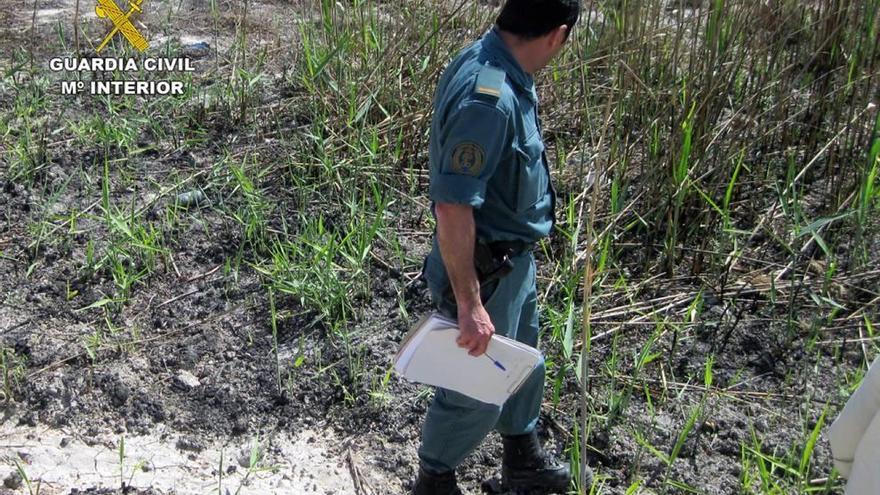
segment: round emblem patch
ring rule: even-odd
[[[482,169],[484,164],[484,156],[483,149],[477,144],[470,142],[459,143],[453,150],[452,155],[452,169],[454,173],[473,175],[478,175]]]

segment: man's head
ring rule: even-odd
[[[546,65],[560,50],[578,19],[580,8],[580,0],[507,0],[504,5],[495,23],[500,30],[514,36],[519,43],[530,45],[530,58],[534,59],[533,68],[525,68],[530,72]]]

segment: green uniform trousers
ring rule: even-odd
[[[421,463],[427,470],[440,473],[455,469],[494,428],[503,435],[515,435],[532,432],[537,422],[543,395],[545,369],[543,359],[520,389],[501,407],[476,400],[456,392],[438,387],[426,416],[422,432],[422,443],[418,452]],[[484,305],[497,333],[535,347],[538,339],[537,297],[535,279],[535,261],[531,252],[526,252],[513,258],[514,268],[505,278],[485,284],[481,289]],[[455,302],[444,296],[449,280],[429,280],[428,284],[434,304],[441,313],[454,318],[457,312]]]

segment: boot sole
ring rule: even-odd
[[[561,479],[555,480],[541,480],[537,481],[533,480],[534,474],[529,475],[529,479],[522,479],[519,476],[502,473],[501,488],[512,495],[543,495],[553,493],[566,493],[570,487],[571,483],[570,478],[565,480]]]

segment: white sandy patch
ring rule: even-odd
[[[328,445],[337,445],[337,439],[331,431],[302,431],[295,434],[283,432],[260,444],[268,453],[250,468],[250,453],[256,439],[239,439],[226,445],[208,444],[199,452],[180,450],[175,446],[179,437],[174,434],[162,435],[160,430],[150,436],[125,436],[124,441],[124,457],[120,464],[120,437],[101,439],[92,445],[63,431],[41,427],[35,428],[17,427],[8,421],[0,426],[0,493],[4,482],[15,469],[15,459],[22,466],[33,486],[40,479],[42,495],[69,493],[71,488],[119,488],[122,481],[135,488],[151,488],[159,493],[190,494],[218,493],[220,484],[221,449],[223,458],[222,493],[259,494],[354,494],[355,490],[347,460],[331,453]],[[28,493],[23,483],[15,493]],[[235,466],[234,472],[228,472],[229,466]]]

